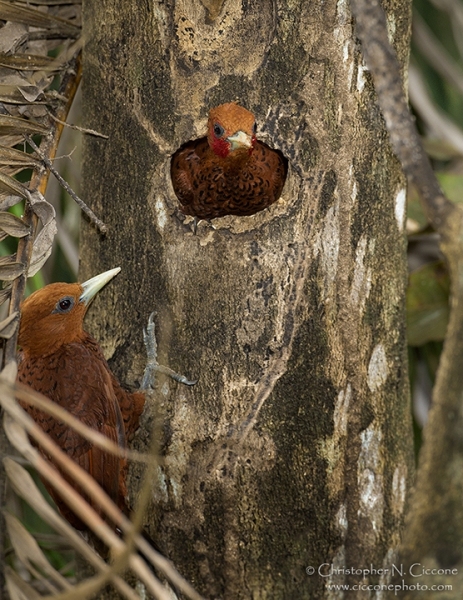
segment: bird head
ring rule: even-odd
[[[89,305],[99,290],[117,274],[122,270],[118,267],[103,273],[81,284],[77,283],[56,283],[50,284],[30,295],[23,303],[21,309],[21,317],[18,343],[23,351],[32,355],[42,355],[49,354],[55,351],[62,345],[78,341],[84,335],[83,320]]]
[[[218,156],[223,158],[251,153],[256,143],[256,132],[257,128],[255,118],[251,112],[235,103],[226,103],[210,110],[208,122],[208,143],[213,152]]]

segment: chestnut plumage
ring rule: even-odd
[[[144,394],[139,392],[129,393],[123,389],[111,371],[99,345],[83,328],[83,320],[89,304],[95,295],[121,269],[117,268],[106,272],[82,284],[55,283],[47,286],[28,297],[22,305],[19,337],[18,380],[39,392],[69,411],[76,418],[107,437],[122,448],[126,448],[126,443],[137,427],[145,400]],[[74,461],[91,475],[124,512],[128,512],[125,502],[126,490],[126,460],[108,453],[81,436],[66,424],[23,402],[25,409],[41,427]],[[83,524],[51,486],[45,484],[63,515],[75,528],[82,529]],[[81,493],[83,492],[65,474],[62,475]],[[100,507],[94,506],[98,513]]]
[[[227,215],[248,216],[263,210],[272,204],[280,197],[287,176],[287,161],[282,153],[257,140],[256,135],[257,128],[254,115],[246,109],[234,103],[227,103],[212,109],[209,114],[207,137],[187,142],[173,155],[171,163],[171,177],[174,190],[180,202],[182,212],[200,219],[210,219]]]

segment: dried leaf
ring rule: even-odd
[[[2,34],[0,37],[0,52],[5,53],[14,51],[27,40],[28,30],[23,24],[17,23],[9,22],[4,24],[2,28]]]
[[[3,166],[0,171],[4,174],[14,178],[17,174],[23,170],[22,168],[13,166]]]
[[[0,210],[4,211],[9,208],[15,205],[24,200],[22,197],[15,195],[8,195],[3,197],[0,203]]]
[[[13,84],[0,84],[0,101],[9,104],[16,104],[23,105],[29,103],[37,103],[46,104],[47,100],[45,99],[38,101],[37,98],[44,93],[40,87],[33,85],[20,85],[20,86]]]
[[[0,114],[0,135],[23,134],[40,134],[44,135],[48,133],[48,127],[35,122],[29,121],[23,118]]]
[[[30,201],[32,209],[42,222],[43,227],[34,242],[30,264],[28,271],[28,277],[32,277],[36,273],[37,273],[49,257],[51,253],[54,238],[57,232],[55,213],[53,206],[46,200],[41,193],[37,191],[30,195]]]
[[[38,216],[41,221],[43,225],[45,225],[55,218],[56,213],[54,208],[45,198],[38,190],[34,192],[29,194],[29,199],[31,207],[34,213]]]
[[[8,566],[5,569],[5,575],[7,588],[10,600],[40,600],[41,596],[30,586],[24,581],[20,577],[15,571]]]
[[[48,70],[53,63],[55,63],[55,58],[47,56],[27,54],[20,53],[22,54],[0,54],[0,66],[17,70],[24,70],[28,71],[41,70]],[[56,65],[50,68],[50,70],[56,70]]]
[[[80,34],[80,29],[72,23],[64,20],[28,7],[19,6],[5,1],[0,1],[0,19],[7,21],[13,21],[34,27],[50,29],[56,32],[60,32],[66,36],[75,37]]]
[[[6,264],[0,264],[0,280],[7,281],[11,281],[23,274],[25,269],[24,264],[16,262]]]
[[[28,278],[34,276],[43,266],[51,254],[54,237],[57,232],[56,222],[54,220],[42,229],[34,242],[30,265],[28,271]]]
[[[0,132],[0,144],[4,146],[11,146],[9,147],[15,146],[24,142],[24,136],[22,135],[2,135]]]
[[[119,523],[124,518],[121,512],[89,474],[76,464],[25,412],[14,400],[3,385],[0,400],[4,408],[4,429],[8,439],[11,443],[25,458],[29,460],[43,478],[51,483],[58,493],[70,506],[75,513],[86,523],[87,527],[91,529],[111,546],[120,546],[120,541],[114,534],[113,529],[106,524],[101,517],[55,468],[31,443],[28,434],[35,440],[52,459],[59,461],[60,466],[68,475],[74,481],[86,491],[91,490],[90,494],[101,510],[108,514],[115,523]],[[6,470],[6,459],[4,463]]]
[[[8,363],[3,369],[0,373],[2,380],[7,382],[12,385],[15,383],[17,375],[17,366],[16,359]]]
[[[53,76],[42,77],[40,81],[35,80],[33,83],[20,72],[14,70],[9,71],[3,71],[0,86],[0,98],[5,102],[11,104],[20,104],[24,105],[29,104],[36,103],[40,104],[49,103],[56,99],[56,91],[45,92],[45,90],[53,81]],[[9,111],[10,116],[19,116]],[[41,75],[45,72],[40,71]],[[24,116],[22,112],[20,116]],[[37,99],[42,96],[40,100]]]
[[[30,233],[30,226],[25,223],[22,219],[16,216],[11,213],[5,212],[0,212],[0,228],[4,231],[9,235],[13,237],[24,237]]]
[[[32,167],[37,167],[41,165],[41,162],[31,154],[12,148],[3,146],[0,145],[0,165],[18,166],[23,168]],[[0,100],[1,103],[1,97]]]
[[[44,585],[46,585],[51,593],[55,592],[60,589],[70,589],[72,586],[64,577],[51,566],[33,536],[29,533],[18,519],[13,515],[3,511],[10,540],[12,544],[17,557],[29,570],[37,579],[41,580]],[[56,583],[57,587],[52,585],[51,580]],[[42,573],[37,570],[41,569]]]
[[[10,339],[10,338],[14,333],[18,325],[19,319],[19,312],[16,311],[0,322],[0,338],[6,339]]]
[[[62,470],[86,492],[90,494],[99,510],[108,515],[117,524],[124,523],[124,527],[129,526],[120,510],[112,501],[88,472],[84,470],[45,433],[42,429],[20,406],[15,400],[12,387],[7,385],[0,381],[0,402],[4,409],[4,430],[10,442],[37,470],[42,477],[51,482],[53,486],[83,522],[110,546],[120,547],[120,539],[114,535],[114,530],[105,524],[101,517],[70,484],[42,454],[32,444],[28,435],[35,441],[50,458],[53,462],[57,462]]]
[[[38,489],[29,473],[24,468],[11,458],[7,457],[3,459],[5,470],[15,492],[27,502],[32,505],[41,518],[67,539],[70,544],[99,571],[106,571],[110,568],[103,561],[86,543],[79,533],[70,526],[51,506],[44,498]],[[135,600],[139,597],[134,593],[120,577],[114,576],[113,583],[126,597]]]
[[[35,122],[40,121],[48,117],[48,111],[47,107],[43,104],[32,102],[34,103],[25,104],[20,108],[25,110],[21,113],[29,119]]]
[[[44,93],[43,90],[51,83],[50,79],[43,79],[40,83],[40,85],[31,85],[25,86],[23,85],[18,87],[18,91],[19,93],[27,103],[35,104],[33,105],[42,104],[46,104],[46,101],[38,101],[37,98]]]
[[[0,265],[4,265],[9,264],[16,262],[16,255],[14,252],[14,254],[2,256],[0,258]]]
[[[18,195],[24,198],[29,198],[29,192],[25,186],[17,180],[7,174],[0,171],[0,189],[9,194]]]
[[[1,290],[0,291],[0,305],[1,305],[10,297],[11,293],[11,287],[7,287]]]
[[[56,484],[59,494],[63,493],[67,501],[72,501],[72,508],[101,539],[110,546],[122,550],[121,540],[115,536],[113,531],[102,521],[77,492],[48,463],[31,444],[27,434],[20,422],[26,426],[28,432],[47,454],[59,460],[62,466],[73,480],[86,491],[91,490],[91,494],[100,507],[117,523],[121,522],[121,514],[87,473],[80,468],[50,440],[35,423],[29,423],[30,419],[18,405],[12,401],[10,390],[3,384],[1,388],[0,400],[5,410],[5,423],[4,428],[9,440],[17,450],[27,458],[42,476]],[[160,568],[190,599],[201,600],[201,596],[170,567],[141,537],[137,535],[137,544],[147,556],[153,557],[156,568]],[[170,596],[144,564],[133,555],[130,559],[130,567],[158,599],[169,600]],[[107,578],[98,576],[76,588],[83,598],[84,591],[94,593]],[[13,463],[12,459],[4,458],[5,471],[10,478],[10,468]],[[122,523],[125,531],[130,535],[132,527],[122,516]],[[31,498],[28,488],[25,492],[30,502]],[[20,469],[19,465],[15,464],[16,470]],[[114,582],[114,574],[109,574]],[[12,482],[14,488],[17,482]]]
[[[37,451],[33,448],[26,432],[23,426],[14,419],[18,416],[14,413],[24,409],[17,404],[11,391],[13,389],[11,385],[6,389],[7,386],[2,385],[2,389],[3,395],[1,399],[2,406],[4,407],[4,430],[9,440],[16,450],[33,464],[37,462]],[[12,409],[13,417],[7,412],[8,408]],[[10,392],[10,396],[5,396]],[[4,464],[6,460],[4,459]]]
[[[51,506],[43,496],[37,487],[28,471],[9,456],[3,459],[5,470],[12,487],[17,495],[33,506],[35,511],[41,516],[43,520],[53,527],[60,531],[64,535],[66,535],[66,531],[69,526],[66,522],[61,523],[62,518]],[[5,428],[10,426],[13,422],[5,418]]]

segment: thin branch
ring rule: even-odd
[[[389,42],[385,15],[379,0],[351,0],[352,11],[356,20],[356,32],[362,43],[362,49],[367,66],[370,71],[378,97],[378,102],[385,120],[394,152],[399,159],[406,174],[412,181],[423,198],[427,215],[436,230],[445,235],[448,217],[455,212],[455,207],[444,195],[436,178],[422,144],[404,94],[400,68],[396,54]]]
[[[42,153],[40,151],[39,147],[35,144],[30,136],[26,135],[24,137],[28,143],[53,175],[81,209],[84,214],[86,214],[90,221],[95,224],[95,225],[102,234],[107,234],[107,227],[84,202],[72,189],[69,185],[61,176],[54,167],[49,159]]]
[[[105,139],[109,139],[109,136],[92,129],[85,128],[75,125],[64,122],[60,120],[56,117],[49,111],[49,116],[56,122],[66,127],[80,132],[86,134]]]

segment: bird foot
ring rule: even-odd
[[[143,337],[147,355],[147,363],[145,369],[141,386],[142,391],[154,388],[155,373],[159,372],[169,376],[176,381],[185,385],[191,386],[196,384],[198,380],[189,380],[184,376],[177,373],[168,367],[158,364],[157,359],[157,344],[155,335],[154,314],[156,313],[152,312],[149,318],[147,328],[143,330]]]

